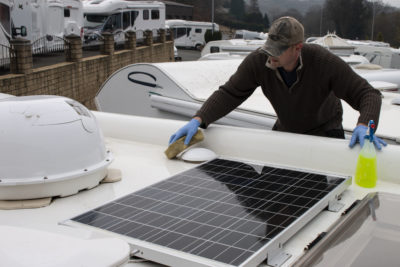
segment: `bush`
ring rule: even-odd
[[[213,35],[212,30],[207,30],[204,37],[205,38],[205,42],[208,43],[209,41],[220,40],[222,39],[222,33],[219,31],[214,31],[214,33]]]

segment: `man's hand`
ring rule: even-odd
[[[197,130],[201,123],[200,121],[201,119],[197,117],[195,118],[194,118],[176,132],[175,134],[171,136],[169,141],[169,145],[173,143],[183,136],[186,136],[184,143],[186,145],[188,145],[194,134],[196,134]]]
[[[368,127],[362,124],[360,124],[353,130],[353,134],[350,141],[349,146],[351,148],[353,148],[357,142],[359,142],[361,147],[363,147],[366,133],[367,133]],[[382,149],[382,145],[386,147],[387,143],[375,135],[373,137],[373,142],[375,146],[378,150],[381,150]]]

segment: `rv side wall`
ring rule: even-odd
[[[205,45],[205,34],[207,30],[212,30],[212,24],[208,25],[194,25],[188,22],[189,23],[183,23],[175,25],[172,23],[170,23],[169,27],[174,30],[174,42],[175,46],[179,47],[194,48],[199,50],[201,47]],[[219,27],[216,23],[214,26],[214,30],[217,31],[219,30]]]
[[[165,28],[165,8],[148,7],[138,8],[132,7],[113,12],[102,22],[97,23],[90,20],[90,16],[94,17],[104,15],[100,13],[85,13],[85,18],[84,22],[85,26],[85,44],[96,44],[100,35],[105,31],[111,31],[114,35],[114,39],[116,43],[123,43],[125,40],[125,32],[130,31],[135,31],[138,39],[143,38],[143,32],[147,30],[152,30],[154,37],[158,35],[157,29]]]

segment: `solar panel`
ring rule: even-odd
[[[132,246],[142,253],[140,257],[170,265],[184,266],[190,262],[194,266],[256,266],[268,257],[269,261],[288,239],[346,189],[350,177],[343,177],[248,163],[218,158],[173,176],[167,179],[104,205],[71,219],[72,222],[98,228],[124,236]]]

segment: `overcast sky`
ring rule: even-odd
[[[400,0],[382,0],[383,2],[389,4],[393,6],[398,7],[400,8]]]

